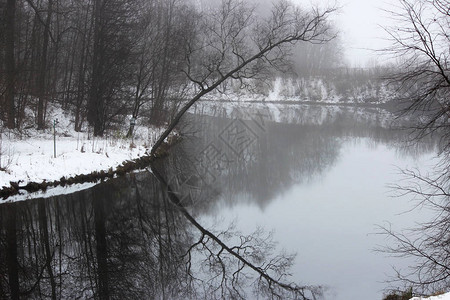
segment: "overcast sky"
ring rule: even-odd
[[[393,10],[396,4],[398,5],[398,0],[291,0],[306,7],[316,4],[323,6],[333,5],[335,2],[340,9],[337,15],[333,18],[340,32],[346,53],[347,62],[356,67],[370,65],[372,60],[382,64],[385,58],[381,57],[379,52],[377,53],[373,50],[385,48],[390,44],[387,41],[387,35],[380,26],[389,26],[389,20],[388,15],[385,10]]]
[[[342,35],[347,51],[347,56],[352,64],[365,64],[371,59],[375,58],[380,60],[379,55],[375,54],[373,50],[386,47],[387,43],[386,39],[387,35],[380,26],[389,26],[386,12],[382,9],[392,9],[392,4],[396,1],[354,0],[342,0],[342,11],[338,18],[339,23],[342,28]]]
[[[397,0],[337,0],[338,4],[341,8],[336,18],[336,23],[341,31],[347,58],[351,65],[356,66],[363,66],[376,58],[380,63],[383,60],[373,50],[382,48],[387,46],[386,38],[386,34],[380,26],[386,26],[388,21],[387,14],[383,9],[392,9]],[[304,5],[306,4],[317,3],[324,5],[335,2],[332,0],[294,0]]]
[[[332,6],[335,2],[340,7],[339,11],[333,18],[340,32],[346,53],[347,62],[352,66],[364,66],[371,63],[371,60],[376,60],[380,63],[383,63],[383,58],[373,50],[387,47],[386,34],[380,26],[388,26],[389,19],[386,12],[382,10],[392,10],[395,4],[398,4],[398,0],[290,0],[306,8],[318,4],[323,7]],[[275,0],[246,0],[251,2],[255,2],[261,5],[260,7],[269,9]],[[196,0],[198,1],[210,4],[215,1],[220,2],[220,0]]]

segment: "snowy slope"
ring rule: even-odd
[[[441,295],[429,297],[425,298],[426,297],[414,297],[409,300],[413,300],[445,300],[450,300],[450,292]]]

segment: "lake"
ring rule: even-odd
[[[0,205],[0,298],[11,298],[18,295],[22,298],[110,299],[205,299],[242,297],[246,299],[265,299],[270,288],[264,280],[260,282],[252,269],[245,266],[212,238],[211,234],[257,267],[265,270],[275,278],[288,283],[294,282],[306,290],[305,295],[321,286],[326,299],[381,299],[393,266],[407,268],[409,261],[389,257],[373,250],[387,242],[377,225],[407,228],[430,216],[428,212],[417,210],[406,213],[415,205],[406,197],[393,197],[394,191],[388,187],[403,180],[398,168],[431,169],[437,143],[431,140],[406,147],[404,142],[409,136],[406,130],[390,128],[390,115],[382,110],[350,107],[286,106],[274,113],[270,108],[207,108],[200,113],[200,108],[185,117],[179,130],[182,141],[173,146],[168,157],[159,161],[149,170],[110,180],[74,193]],[[256,289],[261,292],[253,295],[251,289]]]

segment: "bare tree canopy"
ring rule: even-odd
[[[273,70],[285,68],[293,45],[300,41],[308,42],[296,59],[301,74],[311,73],[311,68],[322,68],[326,60],[338,60],[337,51],[315,51],[311,45],[325,43],[337,36],[327,19],[336,8],[320,8],[302,9],[285,0],[275,1],[272,6],[253,1],[231,0],[204,1],[156,0],[125,2],[110,0],[80,1],[58,0],[9,0],[0,5],[0,13],[3,17],[0,22],[0,73],[5,75],[0,77],[0,117],[6,127],[19,129],[35,127],[44,131],[49,125],[48,115],[53,108],[60,107],[74,116],[75,131],[92,130],[95,136],[102,136],[106,130],[116,130],[128,118],[144,120],[149,124],[162,126],[174,118],[184,100],[198,98],[217,88],[228,79],[235,79],[246,85],[249,79],[262,79],[274,74]],[[299,57],[310,63],[300,66]]]

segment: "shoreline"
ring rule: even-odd
[[[160,149],[155,157],[150,156],[150,151],[161,128],[150,128],[142,125],[137,127],[135,139],[123,139],[117,136],[118,132],[112,132],[110,136],[105,139],[89,139],[89,132],[80,133],[70,131],[71,125],[70,116],[65,115],[60,111],[55,111],[51,117],[61,119],[58,131],[58,154],[56,158],[51,155],[53,151],[53,133],[49,130],[43,132],[33,131],[24,133],[29,137],[24,139],[20,136],[0,140],[0,204],[10,202],[7,198],[24,193],[32,193],[60,186],[64,187],[82,183],[97,182],[126,174],[132,171],[145,168],[155,159],[162,156],[161,152],[167,151],[167,144],[176,141],[179,136],[171,135]],[[245,103],[249,105],[260,103],[270,105],[266,108],[273,112],[274,117],[284,113],[273,108],[279,105],[299,106],[303,105],[310,106],[358,107],[368,109],[376,107],[386,109],[386,103],[372,103],[364,105],[356,103],[330,103],[307,101],[262,101],[256,100],[234,101],[223,99],[216,100],[202,99],[198,103],[217,103],[226,107],[240,107],[238,103]],[[5,167],[5,155],[10,160],[10,164]],[[275,118],[275,122],[281,121]]]
[[[58,180],[47,180],[45,179],[39,182],[31,181],[24,185],[20,185],[19,182],[10,182],[10,187],[4,186],[0,189],[0,204],[12,203],[7,199],[12,196],[21,195],[22,191],[29,193],[44,192],[49,188],[62,187],[70,186],[76,184],[93,183],[95,184],[110,179],[123,176],[137,170],[142,170],[148,167],[151,163],[168,155],[169,148],[179,141],[179,137],[175,136],[163,143],[154,156],[149,154],[133,159],[124,161],[114,168],[111,167],[107,170],[93,171],[89,173],[76,175],[68,177],[63,176]]]

